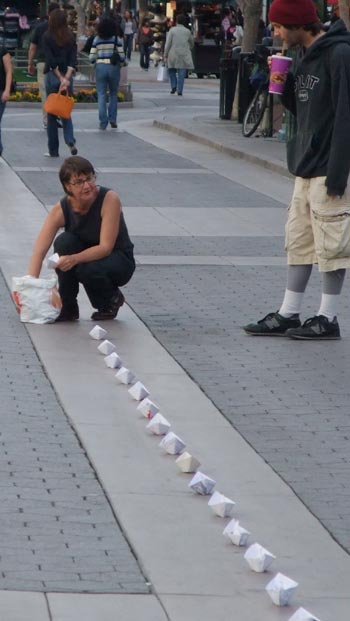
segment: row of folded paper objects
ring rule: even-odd
[[[195,473],[187,486],[198,495],[211,495],[208,505],[215,515],[224,518],[232,517],[236,502],[217,491],[213,491],[217,482],[199,470],[200,463],[195,457],[185,450],[187,444],[171,430],[171,423],[160,413],[159,408],[149,397],[149,390],[139,381],[135,381],[135,374],[124,366],[122,360],[116,351],[115,345],[106,339],[107,331],[97,325],[89,333],[93,339],[102,340],[98,348],[99,352],[105,356],[104,360],[107,367],[118,370],[115,376],[119,382],[128,385],[134,383],[128,391],[131,397],[138,402],[137,410],[149,421],[146,428],[152,434],[163,437],[159,445],[162,451],[168,454],[178,456],[175,463],[182,473]],[[297,582],[281,573],[277,573],[273,579],[269,581],[265,588],[273,603],[278,606],[288,606],[292,596],[298,586]],[[246,550],[244,557],[252,571],[260,573],[267,571],[276,557],[270,552],[258,543],[254,543]],[[242,527],[237,519],[231,519],[222,533],[236,546],[246,546],[250,535],[249,531]],[[321,621],[318,618],[301,606],[290,618],[289,621]]]

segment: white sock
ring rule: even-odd
[[[322,293],[321,302],[320,308],[317,315],[322,315],[326,317],[329,321],[333,321],[333,320],[336,315],[337,308],[340,295],[328,294]]]
[[[279,311],[278,310],[279,314],[286,318],[288,318],[295,314],[299,314],[304,293],[302,292],[296,292],[286,289],[282,305]]]

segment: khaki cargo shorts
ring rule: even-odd
[[[286,233],[285,248],[287,252],[288,264],[294,265],[318,263],[320,272],[332,271],[342,268],[350,268],[350,194],[348,187],[343,197],[329,198],[325,184],[326,177],[319,177],[308,179],[296,177],[292,200],[288,210],[288,218],[285,229]]]

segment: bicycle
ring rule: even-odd
[[[250,81],[253,86],[256,85],[256,91],[248,107],[243,119],[242,130],[243,137],[251,137],[256,131],[260,125],[264,117],[266,110],[268,110],[268,117],[266,126],[262,129],[261,134],[265,137],[271,137],[274,132],[274,126],[280,121],[282,114],[278,115],[274,115],[273,102],[273,95],[269,94],[269,69],[267,61],[269,50],[261,45],[259,49],[255,51],[256,64],[251,76]]]

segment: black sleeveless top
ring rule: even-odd
[[[79,214],[74,212],[69,202],[69,197],[65,196],[60,202],[64,216],[66,232],[71,232],[76,235],[82,242],[86,248],[100,244],[101,216],[101,211],[104,199],[109,189],[104,187],[100,187],[96,198],[89,210],[86,214]],[[113,250],[122,250],[129,256],[133,257],[133,245],[129,237],[127,228],[122,211],[120,217],[119,230],[115,245]]]

